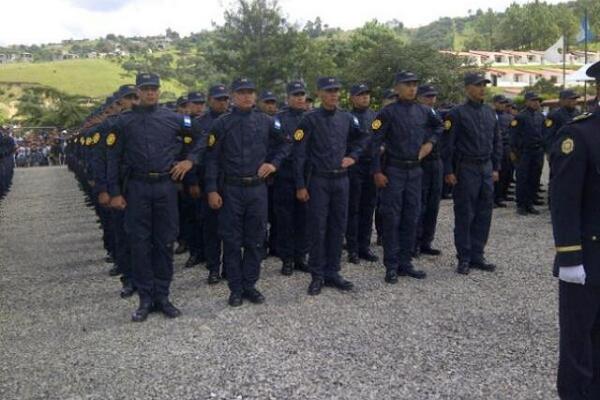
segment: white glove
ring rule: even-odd
[[[585,270],[583,265],[576,265],[578,266],[564,267],[559,267],[559,279],[566,282],[583,285],[585,284],[586,276]]]

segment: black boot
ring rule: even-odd
[[[148,316],[153,310],[153,305],[150,299],[141,298],[140,303],[138,308],[132,315],[132,322],[142,322],[146,320]]]
[[[281,274],[287,276],[291,276],[293,273],[294,267],[294,263],[290,260],[285,260],[282,265]]]
[[[122,286],[120,293],[120,297],[124,299],[127,298],[131,297],[136,291],[136,289],[133,284],[130,280],[124,277],[121,278]]]

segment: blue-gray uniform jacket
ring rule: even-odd
[[[538,151],[543,149],[544,139],[542,130],[545,118],[541,112],[530,109],[526,109],[515,117],[511,123],[510,133],[511,137],[511,149],[518,154],[526,152]]]
[[[294,135],[294,164],[296,187],[298,189],[307,187],[306,176],[313,173],[335,171],[340,169],[343,158],[348,157],[358,161],[366,146],[368,139],[369,133],[361,128],[358,119],[350,113],[339,109],[329,110],[320,107],[304,114]]]
[[[119,114],[112,124],[111,132],[106,136],[107,156],[107,171],[108,191],[111,196],[120,195],[120,182],[123,177],[120,173],[124,170],[133,175],[167,174],[175,163],[182,149],[181,141],[190,145],[185,147],[186,154],[184,158],[196,164],[200,162],[206,147],[206,137],[201,131],[197,123],[191,117],[177,114],[165,108],[155,105],[151,106],[134,106],[132,110]]]
[[[408,162],[418,162],[418,157],[421,146],[426,142],[430,142],[435,145],[439,138],[442,131],[442,122],[434,110],[427,106],[411,101],[399,100],[382,108],[373,121],[372,127],[374,134],[371,148],[372,158],[371,173],[381,173],[385,166],[382,162],[386,164]],[[385,148],[384,157],[379,156],[382,144]]]
[[[289,107],[283,110],[276,115],[277,120],[280,122],[282,131],[284,136],[291,139],[299,124],[306,110],[296,109]],[[279,170],[276,174],[280,177],[284,177],[290,179],[294,179],[293,156],[292,151],[282,162]]]
[[[106,140],[107,136],[112,130],[112,126],[117,119],[117,115],[113,115],[108,117],[100,124],[93,129],[92,142],[91,168],[95,184],[94,189],[96,193],[108,192],[107,165],[107,151]]]
[[[494,171],[499,171],[503,152],[502,143],[497,116],[494,110],[485,104],[470,100],[455,107],[446,114],[444,121],[444,132],[442,136],[442,156],[444,163],[444,175],[455,174],[455,167],[462,161],[471,161],[475,160],[479,162],[490,160]]]
[[[500,133],[502,139],[502,143],[504,148],[510,148],[510,125],[513,118],[512,114],[508,112],[502,111],[500,112],[496,111]]]
[[[580,113],[576,108],[570,110],[564,107],[561,107],[550,112],[544,122],[543,133],[545,149],[549,152],[556,139],[558,131]]]
[[[279,168],[283,159],[289,154],[291,143],[282,133],[281,124],[276,120],[263,113],[256,110],[244,111],[234,107],[232,111],[221,116],[215,121],[210,130],[208,141],[209,150],[205,162],[206,169],[205,180],[205,191],[209,193],[218,191],[220,178],[256,177],[258,170],[263,163],[270,163]]]
[[[553,145],[550,155],[553,176],[552,180],[551,201],[552,220],[556,250],[555,269],[554,274],[558,275],[558,268],[583,265],[586,273],[586,285],[599,286],[600,280],[600,109],[591,114],[584,114],[576,118],[559,131],[558,138]]]
[[[350,112],[358,119],[360,127],[363,131],[371,133],[372,132],[371,128],[372,122],[376,117],[376,113],[370,108],[364,109],[354,109]],[[359,163],[364,164],[371,164],[372,160],[372,155],[370,150],[372,143],[372,134],[367,136],[367,140],[365,143],[365,149],[360,156]]]

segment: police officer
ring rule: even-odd
[[[444,125],[445,131],[442,136],[442,153],[444,164],[445,181],[450,185],[454,186],[453,191],[455,222],[454,237],[458,260],[457,273],[468,275],[472,268],[493,272],[497,266],[486,261],[483,255],[491,224],[493,205],[493,182],[498,180],[502,151],[502,143],[495,111],[484,103],[486,85],[491,82],[479,73],[466,73],[464,80],[467,101],[451,110],[445,117]]]
[[[130,111],[119,115],[113,124],[114,134],[106,136],[107,156],[107,179],[112,208],[125,209],[125,224],[131,245],[133,277],[140,299],[140,305],[131,317],[133,321],[144,321],[152,310],[159,310],[169,318],[179,317],[180,311],[169,301],[169,291],[173,273],[173,243],[177,237],[178,226],[177,203],[177,189],[173,181],[181,181],[203,154],[206,144],[206,138],[202,137],[197,126],[189,116],[182,116],[158,106],[160,80],[157,74],[141,73],[135,78],[141,103]],[[180,141],[182,135],[186,141],[190,140],[196,145],[189,147],[186,158],[176,163],[177,153],[181,149]],[[121,175],[122,171],[128,171],[126,176]]]
[[[600,225],[600,143],[600,112],[597,108],[592,114],[583,114],[561,129],[551,151],[552,184],[551,199],[552,207],[551,211],[556,251],[554,274],[559,278],[559,303],[560,353],[557,378],[558,393],[561,399],[600,399],[600,235],[598,229]],[[588,68],[587,75],[600,79],[600,61]]]
[[[356,164],[349,168],[349,181],[350,189],[348,209],[348,224],[346,234],[346,246],[348,254],[348,263],[359,264],[359,258],[371,262],[378,261],[378,257],[370,249],[374,211],[376,202],[376,189],[371,172],[372,155],[370,151],[364,151]],[[350,102],[352,106],[352,113],[358,120],[362,130],[371,133],[371,125],[376,113],[370,108],[371,92],[366,83],[354,84],[350,89]],[[366,149],[371,149],[371,136],[370,134],[366,144]]]
[[[498,124],[502,140],[503,150],[500,173],[498,181],[494,184],[494,204],[496,208],[506,208],[504,201],[510,200],[508,192],[512,177],[514,172],[510,156],[511,152],[510,145],[510,124],[513,118],[511,114],[507,110],[510,101],[502,94],[493,96],[493,104],[498,120]]]
[[[441,255],[441,250],[433,248],[432,245],[435,235],[443,184],[443,166],[440,155],[439,146],[437,142],[433,146],[431,153],[422,159],[421,166],[423,171],[422,184],[421,212],[417,227],[417,236],[415,249],[414,251],[417,255],[421,253],[433,256]],[[435,111],[438,93],[436,89],[430,85],[420,85],[417,90],[417,101]]]
[[[558,131],[580,113],[576,107],[578,100],[580,97],[577,93],[570,89],[565,89],[560,92],[559,97],[559,107],[548,114],[548,115],[544,122],[543,133],[544,141],[544,145],[547,153],[551,150],[556,138]]]
[[[442,124],[436,113],[429,107],[415,101],[419,79],[413,72],[403,71],[395,75],[395,90],[398,96],[398,100],[382,109],[377,115],[372,124],[374,135],[372,150],[373,154],[372,170],[376,186],[381,190],[381,211],[383,226],[383,238],[384,264],[386,268],[385,281],[391,284],[398,283],[398,275],[422,279],[426,277],[426,273],[415,269],[411,261],[412,253],[415,247],[417,224],[420,214],[422,192],[422,171],[420,163],[432,150],[440,135]],[[384,149],[383,157],[379,155],[382,145]]]
[[[233,307],[242,305],[244,297],[254,303],[263,303],[265,299],[255,286],[259,278],[261,261],[264,254],[264,242],[268,213],[266,178],[277,170],[291,148],[291,141],[283,136],[280,122],[263,113],[255,111],[256,95],[255,85],[247,78],[239,78],[234,81],[231,86],[234,107],[232,112],[219,117],[211,127],[208,142],[209,148],[206,161],[206,187],[210,208],[221,209],[219,228],[224,244],[224,263],[230,290],[229,305]],[[224,183],[219,194],[218,180],[221,175]]]
[[[291,154],[283,160],[275,178],[273,189],[273,204],[277,234],[277,241],[276,245],[278,254],[282,261],[281,273],[287,276],[292,275],[295,269],[309,273],[306,259],[308,252],[307,224],[306,219],[306,203],[300,202],[296,197],[296,190],[292,155]],[[275,116],[281,124],[281,128],[285,137],[292,137],[306,108],[306,89],[304,83],[300,81],[292,81],[287,84],[287,108]]]
[[[536,200],[544,159],[544,139],[542,130],[545,118],[540,111],[541,105],[541,99],[535,92],[528,92],[524,95],[526,108],[511,121],[511,150],[516,156],[517,161],[516,176],[516,189],[517,211],[519,215],[540,214],[533,206],[541,204]]]
[[[338,109],[341,85],[336,77],[321,77],[317,80],[318,94],[321,101],[321,106],[305,114],[294,134],[294,162],[296,186],[296,196],[300,202],[308,202],[308,213],[307,220],[310,240],[309,255],[309,266],[312,276],[308,291],[309,295],[319,295],[323,285],[337,288],[343,291],[350,291],[354,285],[340,275],[340,261],[347,220],[349,191],[348,168],[356,163],[364,149],[368,138],[368,133],[361,129],[358,119],[350,113]]]
[[[278,112],[277,102],[277,98],[273,92],[269,90],[265,90],[261,92],[259,99],[259,109],[266,114],[272,117]]]
[[[206,259],[209,272],[207,283],[213,285],[219,283],[222,277],[221,268],[221,254],[222,242],[219,235],[218,228],[218,222],[219,210],[215,210],[209,207],[207,196],[205,194],[202,198],[202,205],[201,212],[204,247],[204,252]],[[216,84],[209,88],[208,106],[209,110],[198,119],[198,123],[203,132],[208,133],[214,121],[226,112],[229,106],[229,92],[224,84]],[[202,188],[206,189],[205,174],[205,164],[201,163],[198,168],[199,180],[202,184]]]

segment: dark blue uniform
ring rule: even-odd
[[[15,143],[13,139],[9,136],[0,132],[0,198],[2,198],[10,188],[12,182],[14,171],[14,159]]]
[[[418,157],[422,145],[427,142],[436,143],[442,130],[442,124],[436,113],[430,107],[411,101],[400,100],[381,109],[372,125],[374,136],[372,173],[385,173],[388,179],[388,185],[381,190],[380,205],[383,227],[384,264],[388,273],[393,273],[413,270],[411,263],[412,252],[415,246],[417,223],[420,214],[422,191],[422,171]],[[382,145],[386,148],[382,157],[377,156]]]
[[[200,131],[190,117],[178,115],[164,108],[156,106],[139,106],[121,114],[116,118],[112,127],[114,131],[108,134],[105,141],[108,148],[108,158],[107,175],[109,194],[113,196],[124,195],[127,201],[125,212],[125,226],[131,245],[132,263],[134,284],[137,288],[142,301],[161,301],[168,298],[173,272],[173,243],[178,235],[177,189],[169,174],[182,148],[181,142],[191,140],[194,144],[185,156],[189,161],[198,162],[206,145],[206,138],[200,135]],[[121,185],[125,186],[123,192]]]
[[[560,130],[551,151],[552,185],[551,197],[552,209],[552,221],[556,248],[555,275],[560,277],[559,292],[560,352],[557,384],[559,396],[563,399],[600,399],[600,193],[600,111],[591,114],[580,116]],[[585,270],[585,277],[580,284],[566,280],[562,273],[577,269]]]
[[[294,163],[296,186],[297,190],[307,188],[310,196],[307,219],[309,243],[309,267],[314,279],[335,279],[339,277],[340,264],[343,241],[347,223],[349,190],[348,170],[341,167],[343,158],[350,157],[358,161],[368,139],[368,133],[361,129],[358,119],[348,112],[337,109],[329,111],[321,107],[306,113],[299,124],[298,129],[294,134]]]
[[[499,203],[505,200],[508,196],[508,192],[514,173],[514,167],[511,159],[510,134],[510,125],[513,118],[512,114],[506,111],[496,111],[500,133],[502,140],[502,157],[499,178],[495,185],[495,201]]]
[[[272,163],[277,169],[288,153],[291,143],[282,134],[280,126],[268,115],[254,110],[246,111],[234,108],[232,112],[219,117],[211,128],[208,141],[209,148],[206,159],[206,193],[220,192],[224,202],[219,217],[219,231],[223,241],[224,263],[230,290],[234,295],[254,289],[259,278],[261,261],[264,255],[264,241],[267,225],[267,188],[264,180],[256,175],[262,163]],[[223,184],[219,185],[221,179]]]
[[[565,107],[561,107],[549,113],[544,122],[543,132],[544,144],[545,149],[549,152],[558,138],[558,133],[562,127],[563,127],[581,113],[576,108],[568,109]]]
[[[494,110],[485,104],[470,100],[454,108],[446,115],[444,125],[445,130],[442,136],[442,152],[445,175],[454,174],[458,180],[453,190],[455,222],[454,236],[458,259],[460,263],[481,265],[484,261],[484,250],[488,237],[491,224],[493,205],[493,171],[499,171],[502,154],[502,146],[497,117]]]

